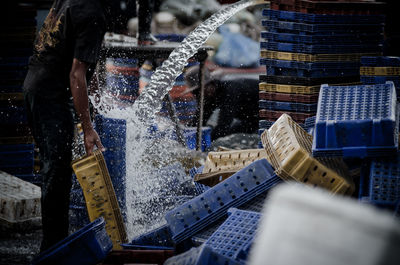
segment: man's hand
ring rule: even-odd
[[[103,146],[97,133],[93,128],[91,128],[84,131],[84,142],[85,148],[87,155],[91,155],[93,152],[94,146],[98,146],[96,147],[103,152],[105,151],[105,148]]]

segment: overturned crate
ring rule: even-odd
[[[267,156],[272,165],[275,169],[276,174],[285,180],[294,180],[315,187],[321,187],[326,189],[335,194],[352,194],[354,191],[354,184],[352,180],[348,175],[347,168],[341,158],[315,158],[311,156],[312,136],[305,131],[296,123],[292,119],[289,115],[284,114],[273,124],[269,130],[265,130],[261,137],[263,145],[267,152]]]

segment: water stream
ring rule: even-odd
[[[164,96],[170,91],[176,79],[182,72],[187,63],[188,59],[195,55],[197,51],[217,28],[237,12],[252,5],[265,4],[264,0],[242,0],[219,11],[202,23],[183,40],[179,47],[174,50],[151,77],[151,81],[146,87],[132,106],[125,108],[114,108],[107,105],[106,101],[102,100],[97,103],[91,98],[93,104],[103,115],[114,118],[125,119],[127,124],[126,147],[126,202],[127,230],[129,239],[159,225],[164,222],[163,218],[165,211],[181,203],[175,198],[185,199],[185,190],[181,184],[191,182],[190,177],[186,174],[183,166],[184,160],[191,157],[193,153],[183,147],[177,146],[177,142],[166,137],[158,138],[148,138],[148,127],[155,123],[155,114],[161,109]],[[166,127],[174,128],[171,124],[166,124]]]

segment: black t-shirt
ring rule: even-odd
[[[50,97],[64,97],[71,94],[66,90],[69,86],[69,75],[72,65],[73,57],[89,64],[94,64],[97,60],[106,28],[104,12],[100,0],[55,0],[45,21],[35,40],[33,55],[30,60],[29,67],[29,71],[24,83],[24,89],[27,91],[36,91],[45,94]]]

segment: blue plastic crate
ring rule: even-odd
[[[29,61],[29,57],[4,57],[0,58],[0,67],[10,67],[8,66],[15,67],[23,67],[28,65]]]
[[[359,62],[306,62],[298,61],[280,60],[261,58],[260,61],[260,65],[264,65],[267,67],[291,68],[301,69],[310,71],[313,70],[336,69],[355,69],[359,70],[360,64]]]
[[[76,231],[80,229],[84,226],[90,223],[90,222],[86,206],[73,205],[69,205],[69,222],[70,228],[72,231]]]
[[[225,222],[221,225],[205,243],[206,246],[209,246],[216,252],[231,259],[237,260],[239,261],[238,255],[241,250],[243,250],[243,246],[247,246],[249,242],[253,241],[259,221],[261,217],[261,214],[256,212],[240,210],[238,209],[232,208],[228,210],[229,216]]]
[[[33,174],[34,166],[34,144],[17,144],[15,145],[0,145],[0,169],[10,174],[18,176],[21,175]]]
[[[352,32],[357,33],[361,32],[364,33],[383,32],[384,24],[357,24],[353,23],[345,24],[310,24],[302,23],[287,21],[262,20],[261,24],[265,27],[270,31],[274,29],[278,29],[294,31],[298,31],[308,33],[317,33],[321,34],[332,35],[340,33],[348,33]]]
[[[187,147],[192,150],[196,149],[197,135],[197,129],[193,127],[194,128],[189,128],[185,129],[183,133],[185,137],[186,141]],[[211,128],[209,127],[203,127],[202,130],[201,150],[204,152],[204,151],[208,150],[211,146]]]
[[[138,59],[132,58],[107,58],[106,61],[107,64],[111,64],[115,66],[122,67],[138,67]]]
[[[314,130],[316,118],[316,116],[314,116],[306,119],[304,124],[304,128],[308,133],[312,135],[314,134]]]
[[[361,75],[360,78],[361,83],[366,84],[383,84],[387,82],[388,81],[392,81],[394,84],[396,88],[400,88],[400,76],[367,76]]]
[[[397,156],[393,158],[380,158],[372,160],[370,164],[364,168],[360,183],[359,196],[362,201],[383,207],[394,209],[400,202],[400,156],[398,153]]]
[[[179,42],[183,41],[186,36],[187,35],[181,34],[156,34],[155,37],[156,38],[160,41],[178,42]]]
[[[363,56],[360,61],[362,66],[379,67],[400,67],[400,57],[388,56]]]
[[[74,265],[78,264],[93,265],[97,264],[104,259],[112,248],[112,244],[111,240],[107,234],[105,228],[105,220],[101,217],[76,232],[40,254],[32,263],[35,265],[54,264],[65,265]]]
[[[272,121],[264,120],[259,120],[259,129],[263,129],[264,130],[268,129],[272,126],[273,122]]]
[[[276,110],[282,110],[300,112],[316,112],[317,108],[317,104],[307,104],[303,103],[287,102],[274,101],[264,100],[259,100],[259,108],[261,109]]]
[[[174,242],[180,242],[194,235],[226,214],[226,211],[231,207],[237,207],[249,201],[267,190],[281,179],[276,176],[272,167],[265,158],[254,162],[245,168],[239,171],[224,181],[211,188],[202,194],[180,206],[166,213],[165,218],[171,229]]]
[[[317,14],[296,12],[290,11],[275,10],[269,9],[265,9],[261,12],[263,16],[271,20],[282,20],[295,21],[307,23],[321,23],[336,24],[350,24],[354,23],[359,24],[363,23],[372,24],[381,24],[385,22],[385,15],[358,15],[354,14],[350,15]]]
[[[139,94],[139,77],[126,75],[119,75],[108,73],[107,72],[106,79],[106,83],[107,91],[113,94],[121,96],[128,96],[137,97]]]
[[[79,206],[86,207],[86,204],[82,189],[79,187],[75,189],[71,189],[70,194],[70,206],[75,207],[75,206]]]
[[[271,41],[267,42],[260,42],[260,48],[275,51],[287,52],[296,53],[319,54],[331,54],[354,53],[373,53],[382,52],[384,46],[380,44],[342,44],[344,45],[338,44],[321,45],[317,44],[307,44],[305,45],[301,43],[294,43],[274,42]]]
[[[261,194],[249,201],[245,203],[238,207],[238,209],[243,210],[257,212],[261,212],[264,206],[269,190]],[[274,186],[271,186],[271,188],[278,184],[282,182],[283,181],[277,181]]]
[[[314,156],[368,157],[387,156],[395,154],[398,146],[398,125],[397,120],[398,116],[396,102],[396,92],[392,81],[385,84],[373,85],[347,86],[334,86],[322,85],[320,91],[312,151]]]
[[[201,183],[194,181],[194,185],[196,190],[198,194],[202,194],[203,193],[207,190],[211,188],[210,187]],[[194,179],[195,175],[198,174],[202,173],[204,166],[201,166],[197,168],[195,167],[191,168],[189,171],[190,176]]]
[[[201,246],[196,248],[192,248],[189,250],[179,255],[171,257],[165,261],[164,265],[238,265],[242,263],[228,258],[213,251],[210,247],[206,246]]]
[[[174,249],[174,243],[172,239],[171,232],[167,224],[139,236],[135,238],[128,244],[121,244],[124,249],[157,249],[161,250]]]
[[[303,43],[308,44],[315,44],[332,45],[332,43],[349,44],[383,44],[384,40],[383,34],[378,32],[374,33],[370,33],[346,34],[324,35],[305,35],[286,33],[281,33],[262,31],[260,37],[268,41],[277,42]]]
[[[211,236],[220,226],[226,220],[227,216],[227,213],[226,216],[225,216],[216,222],[197,233],[193,236],[191,238],[192,244],[195,246],[199,246],[206,242]]]

